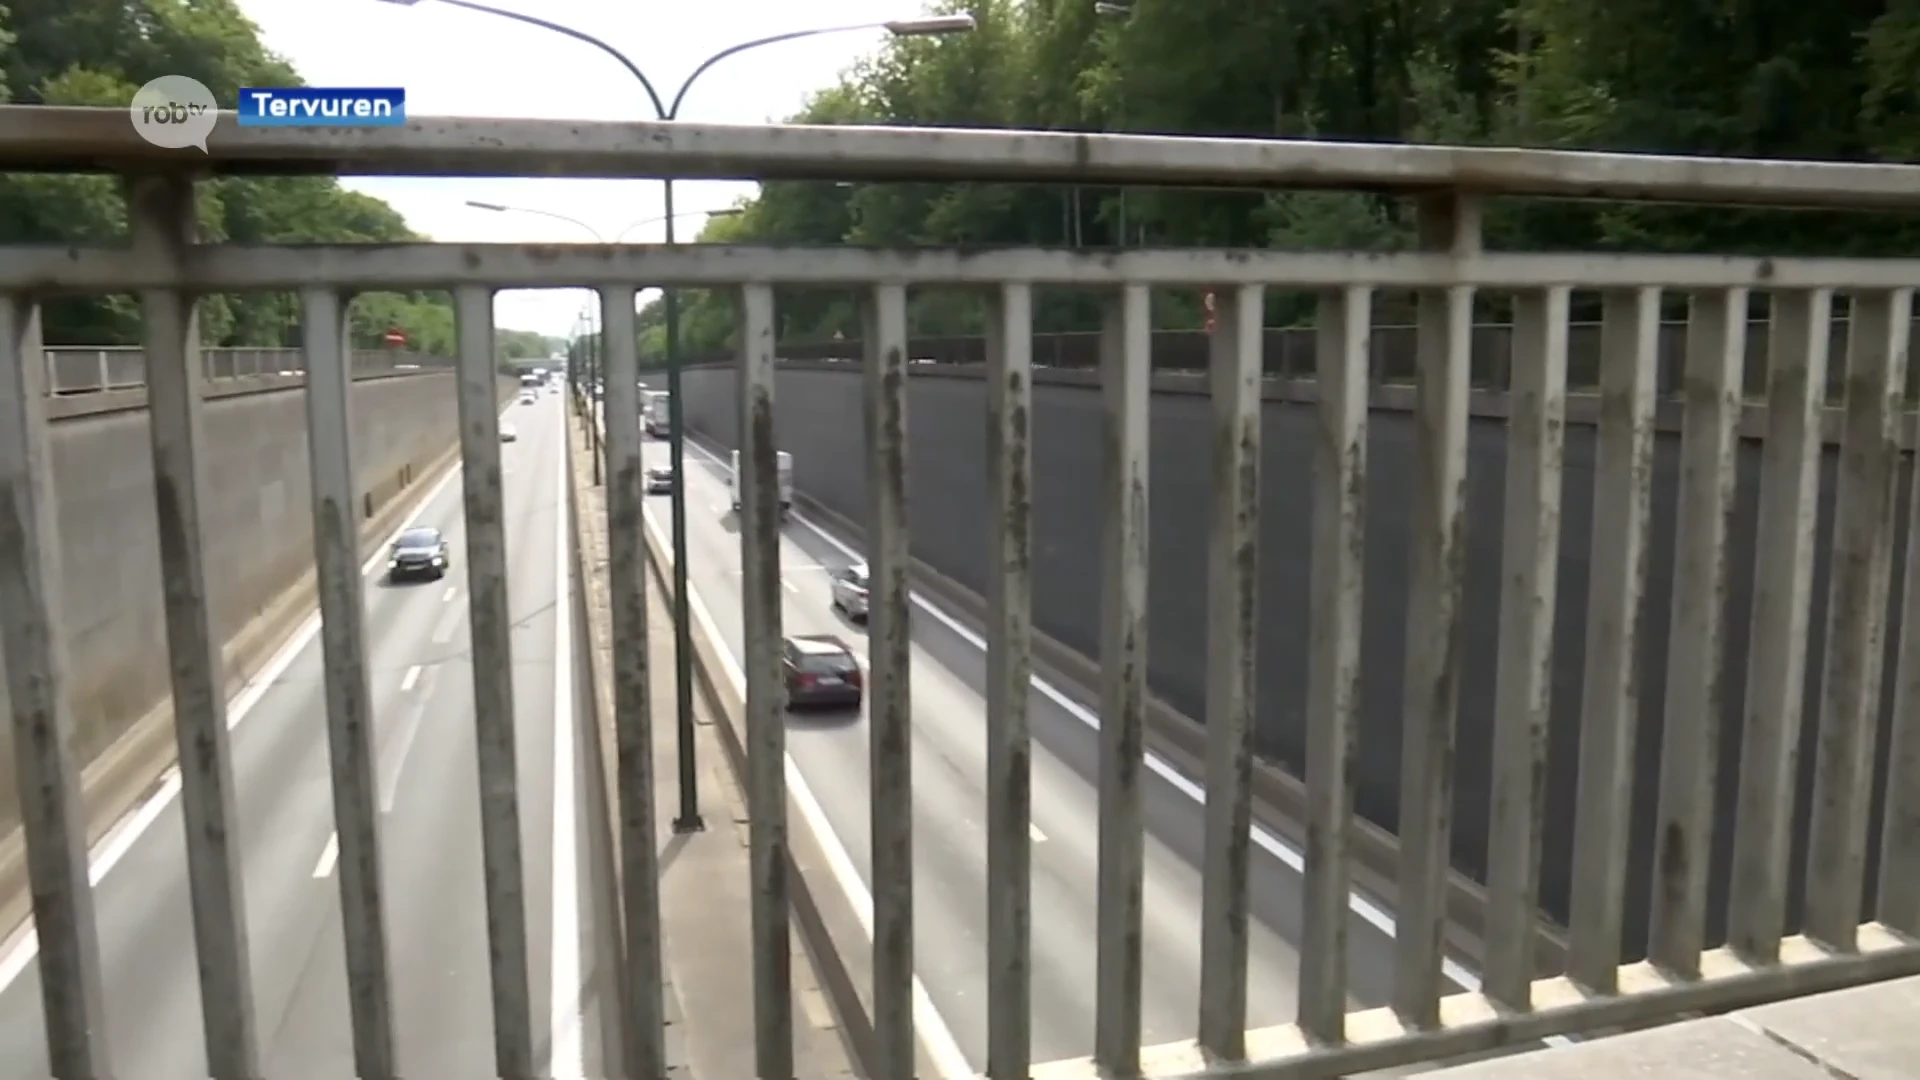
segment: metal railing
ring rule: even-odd
[[[58,396],[142,388],[147,382],[147,351],[136,346],[77,347],[57,346],[44,348],[47,391]],[[206,379],[219,379],[277,375],[292,376],[304,373],[306,362],[303,350],[295,348],[201,348],[200,352]],[[353,350],[349,361],[354,377],[451,367],[449,358],[391,350]]]
[[[343,918],[357,1073],[390,1078],[396,1070],[349,457],[343,295],[347,289],[453,289],[496,1064],[502,1076],[540,1073],[530,1015],[492,325],[493,292],[541,285],[596,288],[601,295],[607,391],[611,603],[616,627],[644,624],[634,296],[641,285],[728,289],[738,302],[743,462],[741,534],[758,1075],[792,1075],[785,741],[780,680],[781,568],[773,435],[776,290],[807,285],[854,291],[867,311],[874,1076],[912,1074],[914,1064],[907,292],[920,287],[976,290],[989,310],[988,1073],[1024,1077],[1030,1070],[1032,907],[1028,687],[1032,669],[1031,319],[1037,292],[1078,287],[1109,294],[1101,351],[1106,439],[1097,1022],[1092,1057],[1058,1074],[1328,1077],[1920,972],[1920,632],[1897,643],[1890,751],[1874,758],[1900,454],[1896,430],[1918,260],[1483,253],[1478,200],[1488,193],[1920,209],[1920,168],[1130,136],[416,119],[401,130],[239,129],[224,115],[211,142],[213,170],[1350,186],[1403,192],[1420,206],[1424,250],[1401,254],[403,244],[293,247],[193,245],[191,172],[209,161],[141,144],[119,110],[0,108],[0,168],[119,170],[128,175],[134,236],[126,249],[13,247],[0,265],[0,630],[18,747],[48,1040],[54,1073],[93,1077],[108,1069],[76,762],[64,738],[58,597],[36,299],[57,292],[136,291],[144,298],[161,535],[209,1068],[217,1076],[258,1075],[217,642],[210,639],[197,525],[196,292],[295,291],[303,304],[315,522]],[[1212,287],[1215,458],[1208,656],[1204,917],[1196,1036],[1190,1043],[1143,1049],[1149,298],[1160,287]],[[1255,703],[1262,310],[1267,290],[1317,295],[1315,458],[1307,820],[1298,1022],[1248,1032],[1250,742]],[[1381,290],[1417,294],[1418,473],[1413,486],[1395,976],[1390,1005],[1349,1013],[1347,931],[1365,536],[1370,308]],[[1443,975],[1455,695],[1462,641],[1469,325],[1476,290],[1515,304],[1486,940],[1478,985],[1451,995]],[[1554,622],[1570,293],[1604,292],[1599,453],[1572,909],[1563,971],[1541,971],[1533,932]],[[1622,965],[1621,950],[1660,302],[1665,292],[1689,299],[1678,553],[1650,958]],[[1749,297],[1769,296],[1767,423],[1728,932],[1724,946],[1705,940],[1726,631],[1721,613]],[[665,1075],[654,806],[645,769],[621,770],[622,952],[629,1076]],[[1818,413],[1826,371],[1847,372],[1827,647],[1809,657]],[[1818,727],[1805,918],[1787,925],[1794,758],[1802,723]],[[648,698],[644,665],[615,665],[616,727],[643,739]],[[1890,771],[1877,859],[1867,849],[1872,776]],[[1845,357],[1829,357],[1829,322],[1837,294],[1851,299]],[[1808,662],[1821,663],[1821,706],[1800,715]],[[1914,541],[1904,611],[1920,608]]]

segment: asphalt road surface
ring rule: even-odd
[[[914,605],[912,684],[917,970],[926,995],[916,1017],[928,1054],[947,1065],[984,1071],[986,1039],[986,839],[985,653],[979,632],[924,604]],[[1097,740],[1089,688],[1042,685],[1031,693],[1034,1061],[1084,1056],[1092,1051],[1096,984]],[[1202,881],[1203,793],[1192,781],[1150,761],[1145,783],[1145,1041],[1149,1045],[1193,1037],[1197,1020]],[[841,888],[870,892],[868,738],[865,717],[793,717],[789,719],[788,749],[807,790],[856,866],[859,879]],[[1297,853],[1260,829],[1256,832],[1249,1025],[1259,1027],[1295,1019],[1301,892]],[[724,460],[691,442],[686,456],[690,584],[737,662],[742,646],[740,542]],[[797,511],[782,531],[783,619],[785,633],[837,633],[866,660],[865,630],[831,608],[830,573],[859,560],[859,554]],[[1354,914],[1350,931],[1352,1005],[1381,1005],[1390,990],[1392,963],[1384,913]],[[658,536],[670,530],[670,500],[658,494],[648,501]],[[667,463],[667,445],[653,441],[647,451],[650,466]]]
[[[445,530],[455,559],[442,581],[388,585],[383,551],[369,567],[365,600],[370,683],[376,715],[385,890],[401,1073],[412,1077],[495,1077],[482,878],[462,497],[458,471],[428,495],[412,522]],[[519,774],[536,1051],[556,1047],[555,1074],[603,1074],[597,1011],[579,988],[596,975],[582,960],[602,920],[582,875],[593,862],[581,827],[582,757],[577,729],[574,609],[563,576],[564,441],[560,396],[544,396],[535,404],[508,407],[519,441],[502,446]],[[258,1033],[265,1072],[277,1080],[353,1076],[326,740],[321,658],[315,619],[229,707]],[[117,1076],[138,1080],[207,1077],[177,782],[171,781],[95,849],[93,870],[110,1042]],[[0,1078],[48,1076],[33,941],[24,931],[0,948]],[[556,784],[556,755],[574,763]]]

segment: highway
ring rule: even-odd
[[[915,1015],[927,1052],[942,1072],[984,1071],[986,1040],[986,846],[985,652],[979,631],[922,601],[914,607],[912,671],[916,966],[924,994]],[[1036,1063],[1091,1054],[1094,1027],[1098,740],[1088,688],[1056,687],[1037,679],[1031,696],[1033,888],[1033,1050]],[[1201,788],[1150,758],[1145,790],[1145,1043],[1149,1045],[1193,1037],[1197,1018],[1204,818]],[[854,868],[840,888],[870,904],[868,734],[863,716],[788,719],[788,753],[802,780],[796,799],[815,804]],[[687,484],[689,575],[693,596],[737,663],[742,647],[740,540],[729,492],[727,462],[689,440]],[[1295,1019],[1301,895],[1298,853],[1256,827],[1249,1026],[1287,1023]],[[865,630],[831,608],[830,573],[859,560],[858,552],[796,510],[781,541],[784,632],[839,634],[866,661]],[[1351,986],[1356,1006],[1384,1004],[1392,975],[1390,917],[1361,902],[1349,925]],[[650,526],[664,548],[671,521],[668,497],[649,497]],[[667,445],[651,441],[647,464],[666,465]]]
[[[454,567],[444,581],[389,585],[384,581],[385,547],[368,562],[365,601],[370,684],[376,715],[385,891],[401,1074],[455,1078],[495,1076],[481,859],[461,483],[456,469],[427,495],[410,524],[438,526],[450,540]],[[502,446],[514,680],[535,1046],[554,1045],[559,1076],[601,1075],[601,1027],[591,1006],[580,1020],[583,949],[603,924],[580,873],[593,864],[581,829],[583,776],[575,697],[582,690],[564,551],[565,449],[560,395],[506,410],[520,438]],[[265,1073],[279,1080],[353,1076],[326,740],[321,656],[316,615],[230,704],[231,741],[260,1054]],[[93,866],[108,1032],[117,1077],[184,1080],[207,1077],[176,773],[95,849]],[[0,1079],[48,1076],[33,940],[25,929],[0,948]],[[555,758],[573,762],[556,780]]]

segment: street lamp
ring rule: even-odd
[[[669,104],[665,104],[646,75],[624,53],[600,39],[562,24],[468,0],[438,0],[440,3],[545,29],[598,48],[623,66],[639,82],[660,122],[677,121],[679,110],[695,80],[719,62],[753,48],[834,33],[884,29],[896,37],[941,35],[971,32],[976,26],[973,15],[962,13],[800,30],[750,40],[718,51],[701,62],[681,84]],[[685,484],[676,479],[671,493],[675,642],[675,663],[679,812],[673,824],[676,832],[696,832],[704,827],[698,807],[691,677],[692,656],[687,551]],[[675,478],[684,476],[684,412],[679,345],[679,311],[676,289],[663,289],[668,374],[671,466]],[[674,244],[673,179],[664,177],[665,243]],[[422,0],[384,0],[410,7]]]
[[[591,336],[582,339],[586,350],[588,381],[587,393],[581,395],[577,381],[573,380],[576,413],[583,413],[586,419],[590,445],[594,451],[593,484],[598,487],[603,481],[602,446],[598,425],[593,422],[600,412],[600,401],[593,397],[593,390],[600,382],[598,339]],[[531,207],[501,204],[477,200],[466,200],[465,205],[472,208],[493,212],[530,214],[567,222],[584,230],[600,243],[607,243],[605,236],[591,224],[566,215]],[[586,304],[576,324],[576,329],[584,319],[586,335],[597,333],[597,313],[592,304]],[[693,211],[677,216],[733,216],[743,212],[738,206],[710,211]],[[635,228],[668,220],[661,215],[631,223],[614,237],[614,244]]]
[[[588,386],[584,395],[580,395],[578,383],[574,385],[576,414],[584,412],[592,456],[592,484],[597,487],[603,483],[602,448],[597,420],[599,413],[599,402],[592,394],[600,379],[595,319],[591,304],[586,304],[576,324],[583,319],[586,325],[586,336],[580,339],[585,353]],[[541,209],[466,199],[465,205],[471,208],[493,212],[530,214],[568,223],[585,231],[598,243],[606,243],[605,237],[592,225],[573,217]],[[391,0],[391,2],[411,2],[411,0]]]

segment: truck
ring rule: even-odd
[[[647,434],[659,438],[667,438],[670,434],[670,394],[665,391],[645,390],[642,405],[642,424]]]
[[[793,499],[793,458],[789,452],[779,451],[777,455],[777,468],[780,512],[783,517],[790,512]],[[730,483],[731,489],[732,510],[737,513],[741,509],[742,495],[739,451],[732,451]]]

